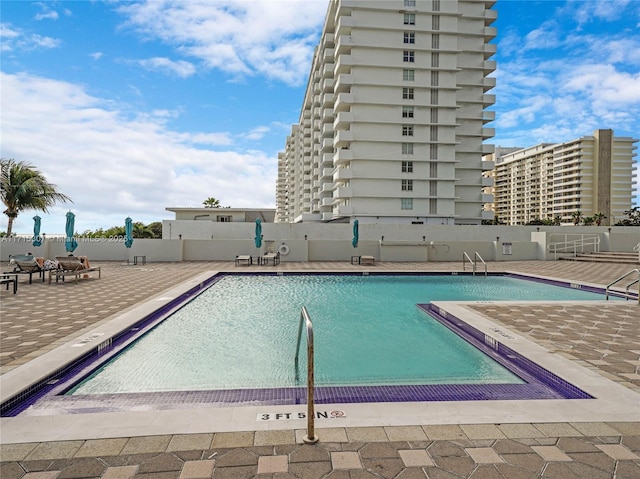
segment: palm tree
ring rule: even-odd
[[[206,208],[221,208],[221,204],[220,204],[219,200],[216,199],[212,197],[210,197],[204,201],[203,204]]]
[[[597,226],[601,226],[603,219],[604,221],[607,217],[604,213],[600,212],[596,212],[593,217],[595,222]]]
[[[579,210],[578,210],[573,213],[572,214],[573,225],[578,225],[583,218],[583,215],[581,211]]]
[[[3,213],[8,216],[7,236],[11,235],[13,222],[20,212],[24,210],[33,209],[48,213],[48,208],[52,206],[59,201],[63,202],[72,201],[69,197],[57,191],[56,185],[48,182],[42,173],[29,164],[22,162],[17,162],[13,159],[1,159],[0,191],[6,209]]]

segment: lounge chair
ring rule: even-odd
[[[242,263],[246,263],[247,266],[252,264],[252,257],[249,255],[236,255],[235,260],[235,265],[237,266]]]
[[[0,284],[4,284],[6,285],[6,289],[8,292],[9,288],[9,284],[13,284],[13,294],[17,294],[17,274],[19,273],[3,273],[5,274],[0,274]]]
[[[375,257],[370,255],[364,255],[360,256],[360,264],[369,264],[374,265],[375,263]]]
[[[355,256],[351,256],[351,264],[366,264],[375,265],[375,257],[370,255],[353,255]]]
[[[261,256],[260,259],[260,264],[263,265],[268,265],[270,260],[272,262],[273,266],[274,266],[280,263],[280,253],[278,252],[276,253],[267,253]]]
[[[56,278],[57,283],[60,277],[64,280],[66,276],[74,276],[76,284],[80,277],[86,275],[91,272],[98,272],[98,277],[101,278],[101,271],[100,267],[86,267],[80,258],[72,256],[62,256],[60,257],[56,257],[59,266],[57,270],[51,270],[49,273],[49,283],[51,283],[52,277]]]
[[[33,274],[39,274],[43,283],[45,280],[45,272],[52,268],[47,268],[39,263],[33,255],[16,255],[14,256],[10,256],[10,261],[14,266],[14,270],[9,273],[16,274],[29,274],[29,284],[32,283]]]

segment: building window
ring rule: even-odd
[[[402,136],[413,136],[414,130],[414,126],[412,125],[402,125]]]
[[[437,124],[438,122],[438,108],[431,108],[430,111],[430,122],[433,124]]]
[[[228,215],[217,215],[216,220],[218,222],[232,222],[232,216]]]
[[[414,151],[414,144],[412,143],[402,143],[402,154],[405,155],[413,155]]]
[[[413,199],[411,198],[401,198],[401,209],[404,210],[413,210]]]
[[[432,18],[432,30],[439,30],[440,28],[440,16],[438,15],[434,15]]]
[[[437,160],[438,156],[438,145],[436,144],[431,144],[430,147],[430,159],[435,160]],[[434,176],[436,175],[431,175]]]
[[[415,44],[415,32],[404,32],[404,36],[403,40],[405,44]]]
[[[434,89],[432,89],[431,92],[431,104],[433,105],[437,105],[438,103],[438,90]]]
[[[403,106],[402,109],[402,117],[405,118],[413,118],[414,116],[414,107],[412,106]]]
[[[403,80],[406,81],[414,81],[415,79],[415,70],[411,69],[404,69],[403,72]]]
[[[407,25],[415,25],[415,14],[413,13],[404,13],[404,24]]]
[[[435,11],[440,11],[440,0],[432,0],[432,10]]]
[[[404,0],[404,6],[411,7],[415,7],[416,5],[416,0]]]
[[[405,173],[412,173],[413,171],[413,161],[402,161],[402,172]]]
[[[415,52],[413,51],[406,51],[406,49],[403,53],[403,61],[406,62],[411,62],[411,63],[415,62]]]
[[[403,179],[402,182],[402,191],[413,191],[413,180],[407,180]]]
[[[409,99],[413,100],[414,98],[414,89],[412,88],[406,88],[406,87],[402,89],[403,91],[403,96],[402,94],[403,99]]]
[[[433,198],[432,198],[430,199],[429,200],[429,212],[434,215],[437,214],[437,199]]]
[[[431,65],[434,69],[435,68],[439,67],[439,52],[432,52],[431,55]]]

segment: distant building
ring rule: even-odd
[[[275,216],[275,210],[263,208],[259,209],[237,208],[205,208],[203,207],[191,208],[169,207],[165,209],[175,213],[175,220],[205,221],[220,222],[253,222],[257,219],[267,223],[273,223]]]
[[[496,219],[503,223],[513,225],[527,224],[533,220],[550,220],[560,218],[561,223],[572,223],[574,213],[580,211],[584,217],[592,217],[599,213],[605,215],[602,225],[613,224],[624,217],[624,211],[631,209],[633,192],[633,176],[637,165],[634,161],[638,140],[627,137],[615,137],[612,129],[598,129],[592,135],[557,144],[542,144],[514,151],[496,150],[496,155],[487,155],[484,160],[495,161],[495,169],[491,174],[495,182],[491,192],[494,196],[494,202],[492,206]]]
[[[495,78],[488,77],[496,68],[491,59],[497,46],[489,43],[497,34],[491,25],[497,18],[493,0],[330,0],[321,38],[315,52],[298,123],[292,126],[284,151],[279,154],[278,178],[276,188],[276,222],[321,222],[358,220],[362,223],[480,224],[482,219],[491,219],[493,212],[483,212],[483,204],[491,199],[481,193],[488,180],[482,178],[482,155],[492,152],[492,145],[483,145],[483,141],[494,136],[494,130],[483,126],[494,119],[494,112],[485,110],[496,102],[494,96],[486,93],[495,86]]]

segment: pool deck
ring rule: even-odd
[[[343,411],[347,417],[317,420],[315,430],[321,441],[313,445],[302,444],[307,422],[286,417],[306,410],[305,406],[201,408],[68,415],[52,414],[0,419],[0,475],[1,479],[123,478],[242,478],[246,477],[311,478],[329,477],[476,478],[640,478],[640,305],[631,301],[534,303],[515,301],[505,302],[442,303],[444,309],[517,344],[567,377],[597,391],[598,400],[502,401],[320,405],[316,410]],[[101,262],[102,276],[49,285],[21,275],[17,294],[0,289],[0,369],[3,397],[14,381],[25,380],[48,367],[49,359],[90,338],[98,331],[162,302],[210,271],[399,272],[462,272],[461,263],[377,263],[373,265],[353,265],[347,262],[282,263],[276,266],[234,266],[233,262],[151,263],[133,266],[115,262]],[[602,286],[634,268],[630,264],[526,261],[488,263],[488,271],[509,271]],[[269,413],[269,421],[259,418]]]

